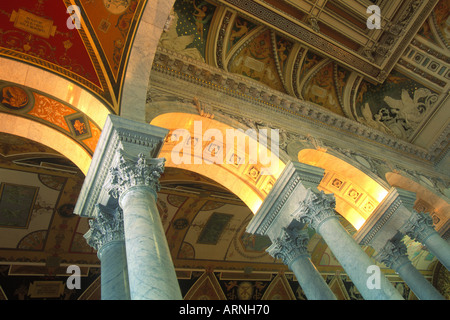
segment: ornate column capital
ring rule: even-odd
[[[434,228],[432,218],[426,213],[422,212],[418,212],[412,209],[412,214],[411,216],[402,228],[402,232],[409,236],[412,239],[420,242],[423,244],[430,235],[431,235],[437,232]]]
[[[272,245],[268,248],[266,250],[269,254],[275,258],[282,259],[283,263],[289,267],[291,263],[299,257],[303,255],[309,255],[307,251],[307,245],[309,241],[309,237],[306,230],[301,230],[298,228],[292,227],[294,228],[289,227],[287,228],[283,228],[282,235],[274,240],[273,239]]]
[[[164,171],[165,159],[163,158],[147,158],[144,154],[140,153],[137,158],[127,157],[121,151],[117,165],[111,167],[109,179],[106,185],[106,187],[112,197],[119,198],[122,193],[131,187],[140,186],[148,187],[156,194],[160,189],[159,178]]]
[[[331,218],[337,218],[337,217],[334,211],[336,203],[335,198],[333,194],[325,194],[322,190],[318,193],[313,192],[311,189],[308,189],[305,199],[299,203],[298,209],[291,215],[294,219],[308,224],[317,231],[319,227],[326,219]]]
[[[407,263],[410,263],[409,259],[407,255],[407,250],[406,246],[402,241],[398,240],[393,241],[389,240],[383,248],[374,258],[379,261],[385,264],[389,268],[397,270],[403,265]]]
[[[84,237],[89,245],[99,252],[103,246],[113,241],[124,241],[124,234],[123,215],[122,210],[118,207],[114,209],[109,208],[100,204],[96,206],[96,218],[89,220],[90,229],[84,236]]]
[[[95,210],[95,206],[100,203],[106,204],[110,196],[107,186],[108,181],[111,177],[110,168],[118,166],[121,161],[120,158],[121,154],[130,155],[136,159],[139,153],[143,153],[150,158],[158,158],[162,146],[165,138],[169,130],[144,123],[128,119],[115,115],[110,114],[107,117],[89,168],[85,178],[76,204],[74,210],[75,214],[85,217],[93,217]],[[133,178],[116,179],[118,188],[125,186],[125,181]],[[154,160],[145,160],[150,163]],[[128,173],[134,170],[127,170]]]

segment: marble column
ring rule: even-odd
[[[365,300],[403,300],[402,297],[385,276],[381,274],[379,279],[380,285],[379,289],[368,285],[368,281],[370,281],[371,273],[367,271],[371,269],[374,263],[356,242],[348,233],[340,223],[334,211],[335,205],[335,197],[331,194],[325,194],[323,191],[316,193],[308,189],[304,200],[300,202],[297,210],[291,214],[295,220],[307,223],[320,234],[332,252],[351,279]]]
[[[274,257],[282,259],[283,263],[287,265],[294,273],[308,300],[336,300],[335,296],[323,278],[313,264],[307,251],[307,244],[309,240],[309,237],[306,230],[300,230],[300,228],[290,227],[288,228],[284,228],[282,235],[272,241],[272,244],[266,251]]]
[[[140,153],[137,158],[125,155],[122,151],[117,165],[112,167],[110,180],[108,188],[111,195],[118,198],[120,206],[123,210],[125,238],[131,300],[169,300],[182,299],[181,293],[162,224],[156,204],[157,192],[159,188],[159,179],[164,170],[165,159],[159,158],[148,158]]]
[[[445,298],[434,288],[430,282],[426,280],[423,276],[411,263],[407,255],[407,249],[404,243],[399,240],[393,240],[387,242],[386,246],[374,258],[385,264],[389,268],[395,270],[420,300],[445,300]]]
[[[85,235],[88,244],[97,250],[97,254],[101,262],[101,296],[102,300],[130,300],[130,294],[128,280],[127,263],[125,249],[125,245],[122,213],[120,208],[110,208],[99,204],[96,207],[96,218],[89,221],[90,229]]]
[[[410,237],[410,238],[423,244],[449,271],[450,269],[450,244],[442,238],[439,235],[434,228],[432,218],[428,214],[411,210],[412,214],[410,218],[401,229],[400,231]]]

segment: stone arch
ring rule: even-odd
[[[17,116],[12,114],[0,113],[0,123],[3,123],[0,127],[0,132],[11,134],[31,140],[40,143],[53,149],[61,154],[71,161],[86,175],[91,162],[91,156],[87,150],[74,140],[70,138],[66,135],[59,131],[41,123]]]
[[[386,175],[386,179],[392,187],[400,188],[412,192],[416,193],[416,200],[413,207],[418,211],[427,212],[432,216],[434,225],[436,229],[439,233],[444,234],[449,229],[450,221],[450,208],[449,199],[443,195],[439,195],[431,189],[431,185],[425,186],[426,182],[416,181],[398,172],[388,172]]]
[[[388,193],[388,188],[380,181],[372,177],[365,172],[346,161],[335,156],[322,149],[304,149],[299,151],[298,156],[298,161],[303,163],[321,168],[325,170],[324,177],[317,188],[327,193],[333,193],[336,198],[336,211],[340,214],[358,230],[375,210]]]
[[[239,197],[255,214],[284,168],[285,164],[276,154],[272,155],[268,144],[260,143],[259,137],[248,136],[251,132],[236,129],[219,121],[193,114],[172,112],[159,115],[151,121],[152,125],[162,127],[170,130],[159,156],[166,158],[166,167],[175,167],[198,173],[217,182]],[[237,135],[236,142],[233,146],[227,146],[227,129]],[[270,156],[270,161],[261,161],[261,154]],[[212,162],[213,147],[218,156]],[[180,154],[187,157],[182,160],[178,158]],[[182,149],[184,143],[188,142],[188,147]],[[201,142],[200,152],[195,149],[200,146]],[[216,139],[220,134],[222,139]],[[222,155],[219,149],[222,145]],[[221,156],[222,162],[218,161]],[[256,147],[257,151],[252,150]]]
[[[145,113],[146,99],[150,76],[153,61],[158,45],[161,36],[175,0],[167,0],[163,1],[147,1],[146,6],[141,17],[138,28],[135,35],[129,57],[123,83],[120,114],[123,117],[138,121],[142,121],[145,117]]]
[[[68,80],[51,72],[24,63],[9,59],[0,57],[0,68],[2,71],[0,79],[42,92],[78,109],[91,119],[102,129],[107,117],[110,112],[106,106],[88,91]]]

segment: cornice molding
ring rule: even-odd
[[[212,90],[218,95],[226,95],[237,99],[243,103],[249,103],[255,106],[261,106],[265,112],[272,112],[292,116],[297,120],[306,122],[329,130],[334,130],[344,134],[352,139],[356,137],[378,146],[383,146],[417,160],[433,164],[440,155],[435,153],[440,149],[426,150],[410,143],[388,135],[348,118],[343,117],[323,108],[295,98],[279,92],[242,76],[231,74],[202,62],[189,58],[163,48],[158,48],[153,65],[153,71],[171,77],[187,82],[191,85],[195,85]]]

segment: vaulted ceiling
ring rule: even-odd
[[[42,0],[34,1],[21,0],[2,3],[0,14],[0,55],[17,60],[22,61],[55,73],[93,92],[113,112],[118,113],[124,74],[133,38],[146,1],[142,0],[127,1],[124,5],[118,5],[113,1],[60,1]],[[80,23],[80,29],[74,27],[70,29],[67,22],[70,16],[74,19],[72,25],[76,22],[75,15]],[[74,11],[67,8],[72,5],[77,5],[81,10]]]
[[[449,112],[450,57],[448,51],[450,44],[448,28],[449,2],[445,0],[435,1],[277,1],[185,1],[175,1],[172,13],[160,41],[161,48],[174,52],[225,71],[236,74],[263,84],[277,91],[311,103],[400,139],[428,149],[434,143],[442,144],[438,152],[444,154],[448,148],[448,138],[439,140],[440,135],[447,135]],[[383,14],[380,29],[368,29],[366,22],[369,16],[365,9],[372,3],[379,5]],[[203,16],[196,15],[201,11]]]

